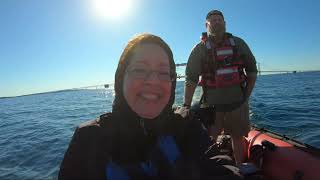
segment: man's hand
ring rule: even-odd
[[[184,106],[182,107],[178,107],[175,111],[175,113],[179,114],[184,118],[185,118],[189,115],[190,107]]]

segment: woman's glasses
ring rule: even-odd
[[[132,78],[136,79],[140,79],[145,80],[150,77],[150,76],[155,74],[157,78],[161,81],[173,81],[175,77],[175,76],[170,73],[171,72],[165,71],[155,71],[149,70],[142,68],[128,68],[127,71],[128,75]]]

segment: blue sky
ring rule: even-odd
[[[20,95],[101,84],[113,82],[115,70],[121,53],[127,42],[133,35],[143,32],[149,32],[161,36],[172,48],[176,63],[186,62],[192,48],[199,40],[201,32],[205,31],[205,16],[210,9],[220,9],[224,14],[228,31],[244,39],[250,47],[260,65],[262,70],[320,70],[320,26],[319,15],[320,1],[276,0],[201,0],[195,1],[183,0],[132,0],[129,8],[120,17],[114,17],[112,13],[121,12],[125,7],[123,2],[110,10],[104,10],[112,14],[104,18],[97,9],[93,8],[94,0],[0,0],[0,97]],[[113,12],[115,8],[120,10]]]

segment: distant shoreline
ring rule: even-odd
[[[70,91],[74,91],[83,90],[82,88],[72,88],[74,89],[70,89],[60,90],[52,91],[36,93],[21,95],[14,96],[0,97],[0,99],[6,99],[20,97],[36,95],[46,94],[53,93],[57,93]],[[295,71],[279,73],[264,73],[260,75],[258,73],[258,76],[273,75],[284,74],[288,74],[305,73],[311,73],[320,72],[320,70],[315,70],[311,71]],[[184,77],[183,77],[179,79],[176,80],[179,81],[183,81]]]
[[[45,92],[35,93],[23,95],[14,96],[4,97],[0,97],[0,99],[14,98],[19,97],[29,96],[36,95],[46,94],[57,93],[64,92],[73,91],[77,91],[82,89],[65,89],[67,90],[63,90],[51,91]]]

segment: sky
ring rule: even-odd
[[[193,46],[199,42],[201,33],[205,31],[205,15],[212,9],[223,11],[227,27],[227,31],[245,40],[251,49],[262,70],[295,70],[299,71],[320,70],[320,24],[319,15],[320,1],[306,0],[198,0],[114,0],[0,0],[0,97],[6,97],[96,85],[112,83],[119,58],[128,40],[137,34],[144,32],[152,33],[161,37],[169,44],[174,54],[175,62],[180,63],[186,62]]]

